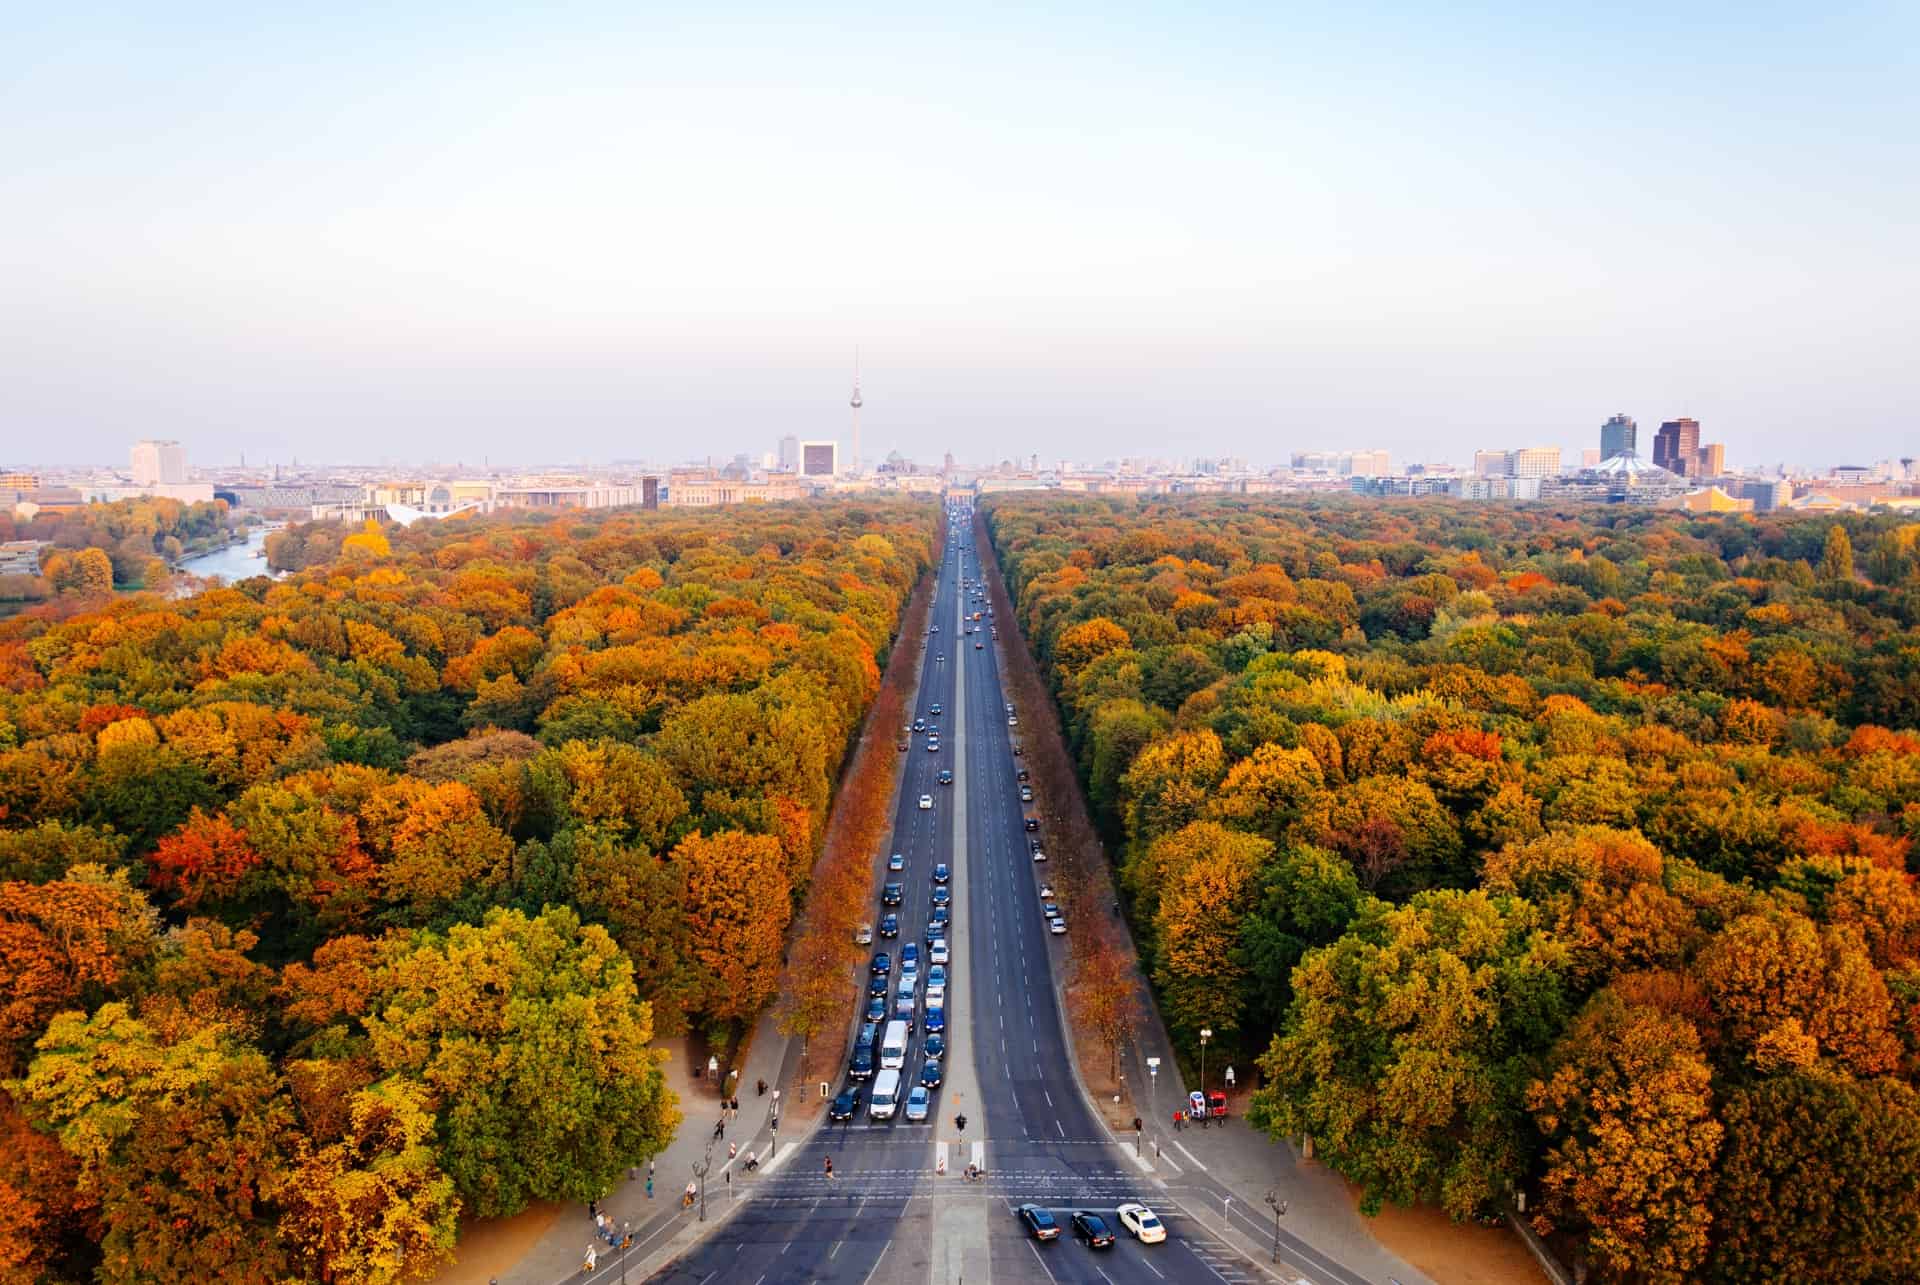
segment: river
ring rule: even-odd
[[[218,576],[228,581],[234,581],[255,576],[270,575],[266,559],[256,555],[264,546],[267,530],[254,530],[243,544],[233,544],[216,551],[183,559],[178,569],[195,576]]]

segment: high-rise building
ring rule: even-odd
[[[1562,464],[1560,447],[1530,447],[1508,452],[1508,475],[1514,477],[1553,477],[1560,473]]]
[[[831,478],[839,472],[838,443],[832,440],[806,440],[798,443],[800,456],[800,472],[802,476]]]
[[[1600,439],[1600,457],[1602,461],[1623,454],[1633,454],[1637,452],[1637,425],[1635,420],[1622,413],[1616,413],[1602,425]]]
[[[778,448],[778,467],[782,472],[798,472],[800,467],[800,440],[794,435],[787,435],[779,439]]]
[[[1501,477],[1510,476],[1510,452],[1503,450],[1475,450],[1473,457],[1473,474],[1477,477]]]
[[[136,443],[130,450],[130,470],[135,486],[180,485],[187,482],[186,454],[183,446],[176,440],[145,439]]]
[[[1706,478],[1720,477],[1725,473],[1725,446],[1720,443],[1707,443],[1701,445],[1696,455],[1698,476]]]
[[[1699,447],[1699,424],[1691,418],[1684,417],[1663,422],[1654,439],[1653,464],[1677,475],[1694,476],[1697,470],[1697,455]]]
[[[1391,473],[1389,452],[1383,449],[1358,450],[1351,453],[1349,473],[1355,476],[1377,477],[1386,476]]]

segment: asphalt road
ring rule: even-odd
[[[904,940],[924,942],[936,862],[953,868],[953,972],[945,1079],[928,1123],[872,1122],[863,1110],[852,1122],[823,1125],[773,1172],[737,1183],[742,1204],[715,1234],[653,1279],[691,1285],[896,1281],[1037,1282],[1241,1282],[1270,1278],[1215,1235],[1220,1208],[1204,1185],[1162,1186],[1107,1137],[1074,1080],[1055,997],[1051,971],[1065,966],[1066,937],[1048,933],[1037,892],[1049,866],[1031,861],[1013,749],[1023,729],[1009,726],[995,648],[983,618],[978,636],[965,635],[961,612],[987,609],[963,590],[962,577],[978,579],[969,513],[960,513],[940,572],[916,714],[937,723],[944,736],[939,753],[927,752],[924,735],[913,735],[891,846],[907,860],[900,918],[901,938],[873,943],[897,961]],[[1093,1251],[1071,1239],[1066,1220],[1076,1207],[1101,1210],[1117,1233],[1114,1206],[1133,1198],[1153,1207],[1170,1228],[1167,1243],[1142,1247],[1123,1236],[1111,1251]],[[1063,1227],[1060,1240],[1039,1245],[1026,1236],[1013,1211],[1028,1200],[1050,1208]],[[924,1027],[916,1030],[902,1088],[918,1079]],[[973,1184],[959,1176],[978,1145],[987,1177]],[[955,786],[936,784],[942,768],[956,772]],[[1068,913],[1102,913],[1099,907],[1067,907]],[[865,992],[865,970],[847,982]],[[922,793],[934,797],[932,810],[918,808]]]

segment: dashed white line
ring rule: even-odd
[[[1191,1162],[1204,1173],[1207,1167],[1188,1149],[1179,1141],[1175,1140],[1172,1145],[1188,1156]]]
[[[1032,1240],[1026,1240],[1026,1244],[1042,1267],[1049,1280],[1058,1283],[1056,1279]]]
[[[878,1269],[881,1262],[890,1248],[893,1241],[889,1240],[884,1246],[865,1279],[862,1285],[869,1285]]]

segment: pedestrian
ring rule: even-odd
[[[825,1176],[830,1180],[834,1179],[834,1169],[832,1160],[829,1155],[825,1160],[824,1166]]]
[[[603,1238],[607,1236],[609,1227],[609,1221],[604,1213],[596,1214],[595,1222],[599,1233]]]
[[[736,1097],[730,1099],[731,1109],[736,1119],[740,1108],[738,1099]]]
[[[654,1178],[650,1172],[646,1180],[646,1195],[648,1200],[654,1199]]]
[[[597,1246],[590,1242],[585,1252],[583,1270],[591,1272],[597,1267]]]
[[[767,1084],[763,1077],[757,1081],[757,1096],[764,1096],[767,1089]]]
[[[716,1120],[713,1137],[718,1139],[724,1136],[725,1126],[725,1121],[722,1117],[721,1119]]]
[[[600,1216],[597,1199],[591,1199],[588,1203],[589,1207],[588,1210],[590,1218],[597,1224]]]

